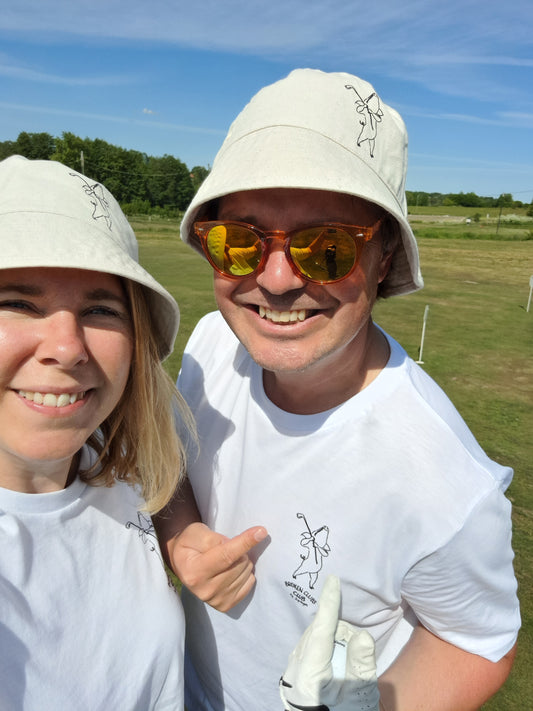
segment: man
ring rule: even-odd
[[[340,578],[342,594],[341,618],[375,639],[381,704],[386,711],[458,711],[477,708],[500,687],[510,671],[520,622],[510,542],[510,506],[503,494],[513,473],[488,459],[442,391],[371,318],[376,298],[408,293],[422,287],[416,241],[406,218],[405,187],[407,136],[401,117],[383,102],[371,86],[355,76],[297,69],[285,79],[261,90],[235,120],[207,178],[183,218],[182,237],[212,263],[218,311],[201,320],[185,351],[179,385],[198,421],[201,451],[190,467],[189,478],[204,525],[184,526],[196,517],[193,500],[178,501],[174,525],[161,525],[169,559],[188,588],[183,595],[188,627],[188,706],[190,710],[273,711],[280,706],[277,683],[290,653],[313,618],[324,581],[329,574]],[[223,609],[239,603],[225,614],[207,607],[199,597]],[[248,558],[243,552],[261,539]]]

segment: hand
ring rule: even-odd
[[[286,711],[379,711],[379,697],[376,672],[374,641],[370,634],[338,619],[340,607],[340,580],[331,575],[326,581],[321,594],[317,613],[290,656],[288,666],[280,682],[280,694]]]
[[[171,554],[173,570],[184,585],[199,598],[219,611],[226,612],[248,595],[255,582],[253,564],[248,555],[248,551],[268,535],[265,528],[258,526],[249,529],[231,539],[210,529],[202,523],[196,522],[188,525],[173,541]]]

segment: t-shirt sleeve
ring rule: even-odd
[[[511,545],[511,504],[498,488],[494,488],[476,504],[460,530],[442,547],[415,564],[404,578],[403,594],[424,626],[436,635],[460,648],[497,662],[514,646],[520,625],[519,605],[516,592],[517,584],[513,569],[513,551]]]

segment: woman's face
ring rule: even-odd
[[[133,346],[132,326],[126,297],[120,279],[110,274],[73,269],[45,268],[0,270],[0,486],[23,491],[42,490],[35,484],[43,478],[53,483],[45,490],[64,487],[73,456],[113,410],[122,396],[130,370]]]

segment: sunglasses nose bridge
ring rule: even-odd
[[[281,240],[287,242],[288,237],[288,233],[282,230],[271,230],[262,232],[262,239],[270,243]]]
[[[292,290],[301,288],[306,281],[301,271],[295,263],[290,252],[290,242],[289,235],[280,229],[261,233],[261,243],[262,251],[261,260],[255,271],[257,283],[264,288],[272,293],[280,294]]]
[[[262,267],[272,251],[278,251],[275,249],[277,245],[280,250],[284,250],[288,260],[292,265],[292,259],[290,253],[290,241],[287,232],[280,230],[263,231],[261,236],[262,258]]]
[[[279,251],[283,251],[288,262],[295,274],[300,277],[302,276],[302,272],[294,260],[291,253],[291,234],[282,230],[273,230],[263,232],[262,240],[262,254],[261,267],[264,267],[266,261],[272,251],[272,247],[279,244]]]

